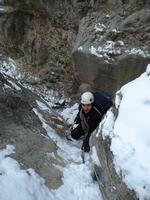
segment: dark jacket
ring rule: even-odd
[[[83,130],[88,137],[90,137],[91,133],[95,130],[101,121],[103,116],[107,111],[113,104],[113,103],[110,98],[103,93],[101,92],[95,92],[97,93],[93,93],[94,97],[94,101],[92,109],[89,113],[86,114],[82,109],[81,103],[79,106],[79,111],[75,119],[75,123],[76,123],[80,124]],[[81,120],[80,114],[82,113],[80,111],[82,111],[83,116],[84,114],[86,120],[85,120],[88,125],[88,129],[86,128],[84,129],[88,130],[88,132],[84,130]]]
[[[97,128],[103,116],[97,109],[97,107],[96,109],[94,105],[93,104],[92,110],[88,113],[86,115],[82,109],[82,112],[86,119],[86,123],[87,122],[89,126],[89,130],[88,133],[84,133],[88,136],[86,137],[90,137],[91,133]],[[81,124],[80,113],[80,112],[82,108],[81,103],[79,106],[79,111],[76,118],[75,119],[75,123]]]

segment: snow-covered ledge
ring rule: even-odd
[[[150,120],[150,63],[147,67],[146,72],[136,79],[123,86],[116,94],[115,106],[107,112],[107,114],[99,127],[96,135],[93,134],[98,156],[101,164],[100,170],[102,171],[103,179],[103,183],[101,187],[104,199],[122,199],[120,200],[139,199],[141,200],[146,199],[150,199],[150,181],[149,177],[150,171],[150,127],[149,128]]]

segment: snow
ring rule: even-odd
[[[69,100],[70,99],[65,99],[64,95],[61,91],[61,94],[60,91],[56,91],[47,89],[47,87],[38,84],[38,86],[36,85],[32,85],[32,83],[40,81],[41,80],[37,77],[30,74],[26,72],[20,72],[18,67],[13,59],[9,58],[8,58],[4,60],[2,54],[0,54],[0,57],[2,57],[1,62],[0,68],[0,72],[6,77],[6,75],[7,75],[15,79],[19,82],[19,84],[28,89],[38,94],[43,100],[47,102],[47,104],[51,107],[55,105],[55,103],[59,103],[60,104],[63,102],[68,102]],[[14,89],[18,90],[22,90],[14,82],[10,81],[10,83]],[[54,73],[53,71],[52,73]],[[31,85],[30,83],[31,81]]]
[[[37,101],[36,102],[39,108],[38,110],[34,108],[33,110],[37,116],[38,116],[42,123],[43,128],[47,131],[48,139],[52,139],[58,147],[57,153],[51,153],[47,152],[46,154],[49,158],[59,156],[65,160],[67,165],[65,167],[55,166],[56,167],[63,172],[63,185],[55,190],[51,190],[46,187],[44,179],[39,176],[33,169],[27,169],[25,170],[21,169],[20,164],[15,160],[9,157],[10,154],[14,153],[14,147],[10,145],[7,146],[6,149],[0,150],[0,190],[1,194],[0,196],[0,200],[41,200],[71,200],[69,199],[78,200],[89,200],[102,199],[101,194],[99,190],[98,184],[92,180],[91,173],[91,166],[88,154],[86,157],[86,161],[83,165],[81,155],[81,149],[82,141],[75,142],[71,142],[67,141],[63,138],[59,137],[55,131],[50,127],[39,110],[51,112],[50,106],[51,106],[56,102],[63,103],[65,99],[62,93],[60,98],[58,91],[48,90],[44,87],[40,90],[35,91],[48,103],[44,104],[43,102]],[[13,60],[9,59],[9,62],[3,62],[0,71],[5,75],[6,74],[14,78],[19,79],[23,76],[17,72],[17,68]],[[74,106],[63,111],[61,114],[67,122],[67,123],[72,124],[78,109],[78,104],[75,104]],[[16,84],[8,79],[9,84],[4,84],[4,89],[11,87],[16,90],[22,89]],[[31,90],[35,89],[32,86],[26,85],[27,89],[29,86]]]
[[[83,49],[83,47],[81,46],[77,49],[80,51],[84,50]]]
[[[120,55],[121,53],[120,45],[121,46],[123,46],[124,43],[120,41],[112,42],[114,41],[106,41],[102,46],[98,46],[98,48],[96,48],[93,46],[91,46],[89,50],[91,54],[92,54],[98,57],[104,58],[104,61],[109,63],[115,60],[112,57],[111,59],[111,55]]]
[[[33,169],[23,170],[20,167],[19,163],[13,159],[7,156],[14,152],[14,147],[11,145],[7,145],[6,149],[1,150],[0,153],[0,199],[3,200],[36,200],[46,200],[55,199],[54,194],[45,186],[44,181]]]
[[[5,9],[2,7],[0,7],[0,12],[4,11]]]
[[[50,108],[43,102],[38,101],[37,99],[36,102],[40,109],[44,111],[49,111],[50,113]]]
[[[116,33],[120,33],[120,31],[119,31],[115,28],[111,30],[112,32]]]
[[[149,77],[150,73],[150,65],[149,63],[146,69],[146,73]]]
[[[123,41],[119,40],[116,42],[118,42],[120,46],[124,46],[125,45]]]
[[[45,102],[49,105],[48,106],[52,107],[55,106],[56,103],[62,104],[60,103],[65,102],[69,102],[69,99],[66,99],[64,96],[64,94],[59,92],[60,91],[56,91],[52,89],[49,90],[48,88],[42,85],[40,88],[40,86],[36,88],[37,87],[30,86],[32,85],[23,84],[25,87],[34,92],[38,94],[43,100],[43,101],[47,101]]]
[[[111,41],[107,41],[101,46],[95,47],[92,45],[89,50],[91,54],[104,59],[105,62],[110,63],[114,61],[114,57],[113,59],[112,56],[116,56],[120,55],[124,53],[126,53],[130,55],[139,55],[143,57],[149,57],[150,55],[150,53],[148,51],[138,48],[134,48],[126,50],[125,51],[122,47],[124,46],[124,42],[119,40],[115,42],[110,40]],[[113,29],[111,30],[114,32],[116,32]]]
[[[97,34],[97,32],[104,32],[106,30],[106,26],[104,24],[98,23],[94,26],[94,28]]]
[[[102,43],[103,42],[101,46],[97,46],[97,45],[102,38],[103,38],[104,32],[107,33],[120,33],[121,31],[115,28],[109,27],[110,26],[106,27],[104,24],[98,23],[97,22],[94,26],[94,28],[95,34],[99,34],[99,38],[98,38],[94,41],[97,41],[95,45],[95,42],[90,46],[89,51],[91,54],[96,56],[100,58],[103,58],[104,62],[109,63],[111,63],[115,61],[115,56],[118,56],[122,54],[134,55],[138,55],[144,57],[150,57],[150,55],[149,51],[145,50],[148,48],[145,46],[141,49],[140,47],[136,47],[132,48],[129,46],[130,44],[127,46],[125,45],[123,41],[120,40],[116,41],[108,40],[104,42],[102,39]],[[106,18],[108,18],[111,16],[107,15],[106,14]]]
[[[56,194],[56,199],[59,200],[71,200],[90,200],[101,199],[101,197],[98,186],[95,184],[94,184],[90,173],[92,172],[89,169],[89,164],[82,164],[78,165],[73,163],[71,163],[68,167],[64,169],[64,177],[63,182],[64,180],[64,185],[63,185],[59,188],[55,194]]]
[[[139,199],[142,200],[146,199],[150,199],[150,164],[150,134],[149,130],[150,118],[150,87],[149,68],[149,64],[146,71],[146,72],[136,79],[123,86],[117,94],[117,99],[116,104],[119,112],[116,121],[109,126],[109,122],[112,114],[111,110],[108,114],[109,116],[105,123],[108,125],[108,126],[104,127],[103,136],[109,135],[112,139],[111,145],[111,149],[114,155],[114,161],[117,173],[122,176],[123,180],[127,185],[131,189],[135,190]],[[106,127],[111,131],[105,131]]]
[[[93,163],[97,165],[98,166],[100,166],[100,162],[97,154],[95,146],[93,146],[92,149],[92,155],[91,155]]]
[[[104,57],[102,55],[98,53],[96,48],[93,46],[92,45],[90,49],[89,49],[92,55],[94,55],[98,57]]]
[[[112,109],[109,110],[100,124],[96,137],[97,137],[102,133],[103,138],[108,136],[112,139],[111,144],[111,150],[114,155],[114,162],[117,173],[121,176],[129,188],[135,190],[139,199],[141,200],[150,199],[150,155],[150,135],[149,131],[150,117],[150,64],[149,64],[145,72],[138,78],[122,87],[116,94],[115,105],[118,110],[117,118],[115,117]],[[8,144],[6,148],[0,151],[0,189],[1,195],[0,200],[50,200],[48,199],[67,200],[87,200],[102,199],[98,186],[92,179],[90,175],[91,169],[90,157],[86,154],[86,160],[85,164],[82,163],[80,146],[81,148],[81,141],[75,142],[69,142],[58,136],[56,132],[50,127],[39,110],[34,108],[33,110],[42,123],[43,128],[47,131],[48,137],[54,141],[58,146],[57,155],[66,160],[67,165],[64,167],[57,166],[63,173],[63,185],[55,190],[49,190],[46,186],[43,178],[42,178],[32,169],[23,170],[17,161],[9,157],[10,154],[14,153],[14,147]],[[99,57],[104,57],[105,61],[113,61],[110,56],[112,54],[119,55],[121,51],[119,47],[124,46],[124,41],[106,41],[102,47],[95,48],[93,45],[90,49],[91,53]],[[74,104],[71,108],[67,108],[60,114],[69,125],[73,124],[76,115],[78,111],[78,104]],[[45,88],[41,93],[43,97],[51,107],[58,98],[60,103],[64,101],[64,98],[60,99],[59,94],[54,91],[49,91]],[[2,73],[7,74],[13,77],[20,77],[17,72],[15,63],[10,59],[10,63],[3,62],[3,68],[0,69]],[[139,48],[133,48],[133,49],[125,51],[126,53],[140,55],[144,57],[149,56],[149,53]],[[37,104],[41,110],[50,112],[49,106],[37,100]],[[100,165],[95,148],[92,148],[92,159],[95,164]],[[9,80],[10,85],[15,89],[20,90],[20,86]],[[47,156],[52,157],[57,156],[53,153],[47,152]],[[118,49],[114,48],[116,44],[119,44]],[[95,28],[98,32],[100,27],[96,26]],[[5,84],[3,88],[7,88],[10,86]]]
[[[127,50],[124,52],[135,55],[139,55],[143,57],[149,57],[150,55],[150,53],[147,51],[145,51],[139,48],[132,48],[131,50]]]
[[[115,103],[115,107],[118,109],[120,105],[121,101],[121,93],[122,92],[118,91],[116,93]]]
[[[62,158],[68,163],[67,167],[62,168],[64,167],[56,166],[60,170],[62,170],[64,175],[63,182],[64,184],[54,192],[56,200],[71,200],[69,199],[78,200],[89,200],[102,199],[99,189],[98,185],[97,184],[93,182],[91,175],[91,166],[89,155],[88,153],[86,157],[87,159],[85,164],[82,163],[80,146],[81,148],[81,141],[74,142],[70,142],[66,141],[58,136],[55,132],[46,122],[43,117],[41,113],[39,113],[36,109],[32,109],[39,118],[43,124],[43,128],[47,131],[48,136],[57,144],[58,148],[57,154]],[[69,123],[73,122],[73,119],[76,115],[78,108],[78,104],[76,104],[69,108],[66,109],[61,113],[65,120],[69,119],[71,117],[73,117],[72,118],[71,122],[70,120],[67,122]],[[93,151],[93,160],[98,163],[98,159],[95,154],[94,149]],[[50,156],[54,157],[54,154],[48,154],[48,156]],[[42,109],[45,109],[44,105]],[[74,143],[79,143],[77,147],[77,144]]]
[[[74,120],[78,112],[79,103],[78,105],[77,103],[75,104],[70,108],[66,108],[63,112],[62,110],[61,114],[68,124],[73,124],[74,122]]]
[[[114,133],[113,132],[115,117],[111,109],[109,110],[108,110],[104,118],[101,122],[98,130],[96,136],[98,137],[100,133],[101,135],[101,130],[103,130],[103,139],[108,135],[111,137],[113,137]]]
[[[14,60],[10,58],[9,57],[7,61],[5,60],[2,61],[2,65],[0,67],[0,71],[2,74],[6,74],[11,77],[18,79],[20,78],[21,74],[18,72],[16,64]],[[2,56],[1,54],[0,56]]]
[[[41,80],[39,78],[28,73],[24,71],[20,71],[19,66],[17,66],[16,62],[12,59],[9,57],[5,58],[4,59],[2,54],[0,54],[0,56],[1,60],[0,58],[1,63],[0,68],[0,72],[5,75],[5,74],[13,78],[18,80],[19,82],[21,81],[22,83],[23,78],[27,83],[28,81],[29,79],[32,83],[33,82]],[[24,86],[28,86],[27,84],[23,84]]]
[[[5,84],[4,84],[3,88],[6,89],[11,89],[11,87],[9,85]]]
[[[69,199],[76,200],[93,200],[97,199],[101,200],[102,198],[97,183],[94,182],[91,175],[91,164],[89,158],[89,153],[86,157],[86,162],[83,164],[81,160],[81,153],[80,149],[72,145],[66,141],[55,134],[54,130],[50,128],[42,116],[38,111],[34,109],[34,111],[37,115],[43,124],[43,126],[46,130],[50,138],[53,138],[58,145],[59,149],[58,150],[58,155],[69,161],[66,167],[55,166],[59,168],[58,169],[62,170],[63,174],[63,185],[57,189],[51,190],[46,187],[44,179],[39,176],[33,169],[25,169],[27,170],[22,169],[17,161],[9,157],[10,154],[15,153],[15,148],[11,145],[7,145],[6,149],[0,150],[0,194],[1,192],[0,199],[3,200],[38,200],[71,200]],[[47,153],[47,157],[55,157],[55,153]],[[92,155],[95,157],[95,154]]]
[[[11,85],[13,89],[20,91],[21,89],[18,85],[11,81],[7,79],[7,80]]]
[[[108,14],[104,17],[108,18],[112,17]]]

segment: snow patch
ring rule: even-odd
[[[80,51],[84,50],[83,49],[83,47],[81,46],[77,49]]]
[[[112,16],[108,14],[104,17],[109,18]]]
[[[43,200],[56,199],[53,193],[48,190],[44,183],[44,179],[41,178],[33,169],[23,170],[20,167],[19,163],[15,160],[7,156],[14,152],[14,148],[12,145],[8,145],[5,147],[7,148],[0,151],[0,194],[1,192],[0,199],[3,200],[36,200]]]
[[[150,64],[148,64],[146,69],[146,73],[148,77],[150,74]]]
[[[0,67],[0,71],[2,74],[6,74],[11,77],[18,79],[20,79],[18,78],[22,75],[18,72],[17,67],[15,61],[9,57],[7,61],[5,60],[0,61],[2,62],[2,63]],[[1,54],[0,56],[2,56]]]
[[[47,107],[45,103],[44,105],[44,103],[37,100],[36,101],[36,102],[40,109],[44,111],[50,111],[49,107],[48,106]]]
[[[93,200],[97,199],[101,200],[102,199],[99,188],[97,184],[93,182],[91,175],[91,166],[88,159],[85,164],[82,163],[81,155],[81,151],[79,147],[74,146],[73,142],[70,142],[66,141],[58,136],[54,131],[46,122],[41,114],[35,109],[33,109],[33,110],[37,116],[38,116],[49,136],[57,145],[59,147],[57,151],[57,155],[64,159],[68,164],[66,167],[54,166],[56,167],[63,172],[63,183],[64,183],[61,187],[54,191],[53,192],[54,196],[55,194],[55,199],[60,200],[71,200],[69,199],[78,200],[80,199],[85,200]],[[62,113],[64,115],[62,116],[68,116],[79,106],[75,104],[73,107],[67,109]],[[47,156],[52,157],[56,157],[54,156],[56,155],[47,153]],[[96,160],[96,155],[93,155],[95,158]],[[68,114],[65,113],[70,113]]]
[[[103,44],[105,45],[100,46],[97,48],[93,47],[92,45],[89,50],[91,53],[92,54],[98,57],[104,58],[104,61],[109,63],[113,61],[115,60],[110,56],[114,55],[117,56],[115,55],[120,55],[121,53],[121,51],[119,47],[120,46],[124,44],[119,42],[121,41],[117,42],[119,41],[115,42],[111,41],[105,41],[107,42]]]
[[[139,55],[143,57],[150,57],[150,53],[144,49],[146,49],[146,47],[143,47],[143,49],[136,47],[138,48],[127,49],[125,50],[126,47],[125,46],[124,42],[120,40],[116,41],[113,41],[109,40],[105,42],[105,43],[100,46],[95,47],[93,44],[89,49],[89,50],[91,54],[96,56],[100,58],[103,58],[106,63],[111,63],[115,61],[115,56],[118,56],[125,53],[131,55]],[[105,30],[106,26],[102,24],[99,23],[95,25],[94,28],[96,32],[101,32],[101,33]],[[120,31],[116,29],[112,29],[110,30],[106,30],[106,32],[110,32],[119,33]]]
[[[92,148],[91,159],[92,157],[92,162],[98,166],[100,166],[100,162],[97,154],[95,146],[93,146]]]
[[[74,124],[74,120],[78,112],[79,103],[78,105],[77,103],[75,104],[70,108],[65,108],[67,109],[63,110],[63,112],[61,112],[62,117],[64,118],[67,123],[71,125],[72,124]]]
[[[98,23],[94,26],[94,28],[97,34],[97,32],[104,32],[106,30],[106,26],[104,24]]]
[[[94,55],[98,57],[103,57],[103,55],[99,54],[98,50],[93,46],[92,45],[90,49],[89,49],[92,55]]]
[[[63,101],[68,102],[69,102],[69,99],[66,99],[64,95],[64,94],[61,93],[61,94],[57,91],[52,90],[48,90],[47,87],[43,86],[40,87],[40,85],[38,88],[30,86],[31,85],[24,85],[25,87],[34,92],[38,94],[43,100],[44,101],[49,105],[47,106],[53,107],[54,105],[54,108],[57,103],[65,102]]]
[[[110,30],[112,31],[110,32],[119,33],[121,32],[119,31],[115,28]]]
[[[11,85],[13,89],[20,91],[21,89],[18,85],[11,81],[7,79],[7,80]]]
[[[122,97],[120,90],[116,92],[115,102],[115,106],[117,110],[118,109],[120,105],[121,101],[121,97]]]
[[[101,128],[103,130],[102,133],[103,139],[107,136],[108,136],[112,138],[114,134],[113,130],[114,126],[114,122],[115,118],[114,113],[113,114],[112,110],[108,110],[102,122],[101,121],[101,126],[98,127]],[[99,128],[98,133],[99,133],[101,132]]]
[[[77,166],[76,164],[72,163],[66,168],[64,168],[63,175],[64,173],[64,177],[63,179],[64,185],[63,185],[57,190],[56,195],[56,199],[59,200],[88,200],[102,199],[98,186],[99,185],[94,184],[92,179],[91,176],[91,172],[89,168],[89,163],[87,164],[81,164]]]
[[[139,55],[143,57],[149,57],[150,55],[150,53],[147,51],[145,51],[139,48],[132,48],[131,50],[127,50],[124,52],[135,55]]]
[[[150,80],[148,75],[147,77],[147,73],[149,73],[149,64],[145,73],[144,73],[138,78],[130,82],[122,87],[119,92],[123,98],[118,99],[116,104],[118,109],[118,115],[116,120],[113,126],[113,134],[111,134],[111,131],[106,131],[105,124],[108,129],[112,130],[112,126],[109,122],[109,118],[107,118],[103,127],[104,129],[104,134],[106,133],[112,138],[111,145],[111,150],[114,155],[114,161],[117,172],[123,179],[129,188],[135,190],[140,200],[150,199],[150,178],[149,180],[150,172],[150,136],[149,132],[150,128],[149,126],[150,122]],[[111,120],[114,121],[114,119]]]

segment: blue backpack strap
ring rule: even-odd
[[[99,110],[94,106],[92,107],[101,115],[99,116],[103,116],[102,112]]]
[[[101,92],[98,92],[94,93],[94,106],[103,114],[105,114],[107,111],[113,104],[110,98],[111,97],[109,97],[105,94]]]

